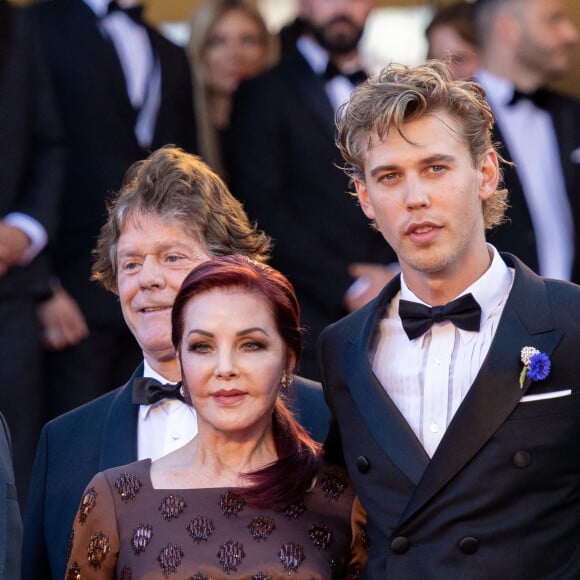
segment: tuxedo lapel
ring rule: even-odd
[[[372,371],[368,356],[370,343],[378,323],[391,299],[400,288],[400,279],[398,275],[385,289],[376,301],[376,305],[371,311],[371,315],[367,317],[362,332],[352,335],[346,343],[344,356],[346,379],[353,399],[364,420],[378,443],[393,462],[415,485],[419,482],[429,459],[421,444],[396,406]]]
[[[314,114],[323,128],[334,141],[335,135],[334,110],[326,93],[323,80],[315,74],[306,61],[298,51],[296,51],[284,61],[283,70],[288,82],[290,90],[298,95],[300,99]]]
[[[504,254],[505,262],[516,269],[516,277],[488,355],[470,390],[459,408],[426,470],[420,483],[401,518],[400,523],[405,521],[432,497],[464,467],[481,449],[512,413],[529,386],[529,380],[520,389],[519,378],[522,367],[520,353],[523,346],[532,346],[550,356],[561,339],[561,332],[554,329],[544,282],[513,256]]]
[[[139,406],[132,403],[132,392],[134,379],[143,375],[143,364],[141,364],[126,385],[121,388],[111,405],[108,415],[105,420],[102,434],[99,471],[138,460],[137,459],[137,423]]]

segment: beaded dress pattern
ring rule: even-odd
[[[354,497],[346,472],[342,468],[322,463],[313,489],[304,495],[303,500],[287,507],[283,513],[249,507],[241,495],[224,488],[189,489],[153,489],[150,478],[151,461],[147,459],[97,474],[86,488],[74,523],[66,580],[121,579],[221,580],[226,579],[270,580],[279,579],[301,580],[357,578],[357,566],[349,567],[351,536],[351,510]]]

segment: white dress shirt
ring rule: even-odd
[[[43,250],[47,243],[48,239],[47,233],[43,225],[31,216],[20,212],[11,212],[4,217],[5,224],[18,228],[26,234],[30,241],[29,245],[18,262],[18,265],[23,266],[27,265]]]
[[[197,420],[196,413],[193,407],[177,399],[163,399],[151,405],[140,405],[138,415],[137,440],[138,460],[147,458],[156,459],[183,446],[197,435]],[[143,376],[157,379],[160,383],[168,383],[166,379],[154,371],[145,360]]]
[[[489,246],[493,251],[493,261],[485,274],[461,294],[472,293],[482,309],[480,332],[461,330],[448,321],[434,324],[428,332],[413,340],[409,340],[403,328],[398,309],[400,298],[425,304],[412,293],[401,275],[401,290],[393,298],[387,308],[386,314],[379,324],[375,345],[369,354],[372,367],[377,378],[410,426],[430,457],[434,454],[448,426],[471,386],[489,350],[513,282],[513,270],[509,269],[495,248]]]
[[[153,52],[147,29],[133,20],[126,14],[119,10],[107,15],[109,0],[83,0],[100,19],[101,32],[112,41],[118,56],[125,78],[128,97],[134,108],[139,111],[135,131],[139,144],[143,147],[149,146],[153,140],[155,124],[161,97],[161,71],[159,63]],[[125,3],[133,5],[138,2]]]
[[[487,71],[482,70],[477,73],[476,78],[486,90],[486,95],[510,153],[522,186],[535,233],[540,275],[570,281],[574,256],[574,226],[560,159],[558,143],[552,120],[548,112],[538,107],[529,100],[523,99],[512,105],[508,104],[513,96],[514,84]]]

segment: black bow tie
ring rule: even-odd
[[[514,105],[522,100],[527,100],[531,102],[539,108],[547,109],[549,100],[550,93],[547,89],[541,88],[528,93],[520,91],[516,88],[511,99],[508,103],[508,107]]]
[[[326,69],[323,75],[324,80],[327,82],[331,80],[337,76],[342,76],[348,79],[355,86],[362,83],[367,79],[367,75],[365,71],[361,69],[354,71],[350,73],[344,73],[338,69],[338,68],[333,62],[329,61]]]
[[[133,404],[148,405],[155,403],[164,398],[169,399],[177,399],[185,401],[180,391],[182,383],[172,384],[168,383],[162,384],[154,378],[146,377],[135,378],[133,383],[132,400]]]
[[[408,336],[409,340],[413,340],[428,331],[434,323],[449,320],[460,329],[472,331],[478,331],[480,327],[481,308],[471,293],[456,299],[443,306],[429,307],[415,302],[400,300],[399,305],[399,313],[404,329]]]
[[[123,7],[118,4],[116,0],[111,0],[108,5],[107,14],[110,14],[118,11],[127,14],[130,18],[136,22],[141,23],[143,22],[143,14],[144,6],[141,4],[139,4],[127,7]]]

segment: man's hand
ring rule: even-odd
[[[39,306],[38,315],[41,323],[44,346],[49,350],[60,350],[78,343],[89,334],[88,329],[84,316],[74,299],[60,286],[53,290],[53,296]]]
[[[8,224],[4,221],[0,219],[0,276],[4,275],[9,268],[19,262],[30,243],[28,236],[19,228]]]
[[[393,264],[388,266],[378,264],[360,263],[354,263],[349,268],[349,273],[355,280],[345,294],[344,303],[348,311],[352,312],[359,309],[377,296],[384,287],[399,271],[398,266]]]

